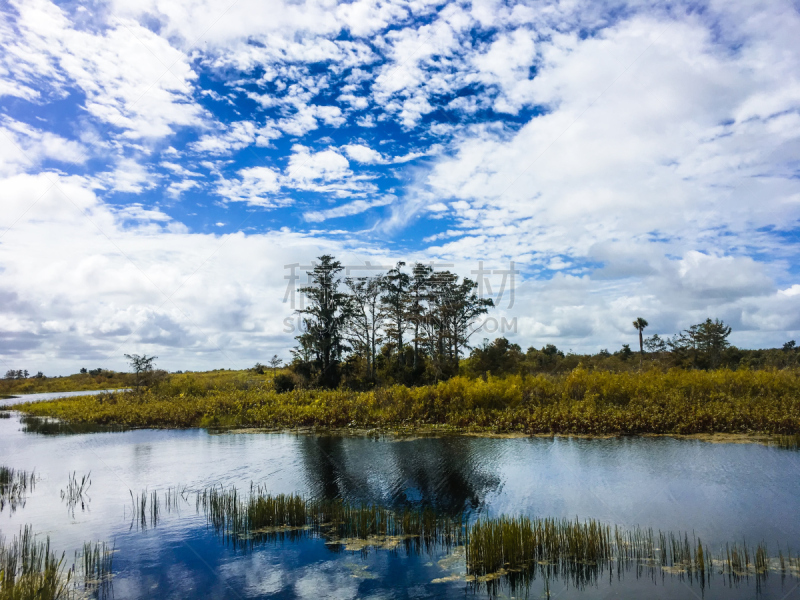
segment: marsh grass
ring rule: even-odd
[[[62,489],[60,492],[62,502],[65,502],[69,511],[74,515],[76,506],[80,504],[81,510],[86,510],[91,499],[88,493],[91,486],[91,472],[81,477],[80,481],[77,479],[76,472],[72,472],[68,478],[68,483],[66,489]]]
[[[30,526],[26,526],[9,544],[0,534],[0,599],[5,600],[45,600],[66,598],[69,592],[69,582],[72,575],[71,571],[65,571],[63,553],[60,558],[51,550],[49,536],[44,542],[36,541]]]
[[[800,434],[800,370],[683,370],[628,372],[591,371],[579,367],[567,374],[478,378],[456,377],[438,384],[411,388],[399,385],[369,391],[301,389],[278,394],[267,381],[250,382],[245,376],[222,376],[178,375],[143,393],[119,393],[101,397],[86,396],[17,405],[13,408],[34,415],[58,417],[72,424],[87,423],[125,427],[294,428],[356,428],[365,429],[446,427],[450,430],[595,435],[651,433],[691,434],[720,432],[739,433]]]
[[[11,511],[15,511],[18,506],[24,506],[27,496],[28,490],[32,490],[35,488],[36,478],[34,470],[29,473],[23,470],[17,470],[0,465],[0,513],[8,505]]]
[[[0,419],[10,419],[11,417],[11,413],[7,411],[0,411]]]
[[[714,550],[693,536],[639,528],[624,530],[592,520],[532,519],[525,517],[501,517],[494,519],[480,519],[469,526],[466,538],[466,563],[468,576],[478,585],[492,586],[494,581],[502,579],[513,587],[525,585],[538,576],[546,580],[560,578],[581,586],[593,583],[606,571],[621,574],[631,568],[636,568],[637,577],[645,573],[654,578],[658,575],[672,574],[698,581],[704,587],[714,574],[726,577],[733,584],[744,578],[754,577],[758,584],[772,571],[800,578],[800,559],[789,552],[785,556],[780,549],[777,557],[771,557],[763,543],[753,547],[744,542],[729,544]]]
[[[202,510],[216,533],[236,546],[251,546],[260,542],[278,540],[291,540],[310,535],[323,537],[331,544],[339,544],[352,539],[367,540],[376,545],[384,544],[390,538],[411,552],[422,550],[430,551],[463,543],[463,519],[439,515],[430,508],[408,508],[394,510],[371,504],[353,504],[338,500],[325,500],[307,499],[297,495],[271,495],[263,487],[251,485],[249,493],[243,495],[235,488],[210,487],[197,494],[196,505],[198,512]],[[369,544],[360,546],[366,550]]]
[[[112,579],[113,557],[116,547],[110,547],[104,542],[91,543],[87,541],[80,552],[76,551],[73,570],[80,573],[80,577],[75,578],[75,588],[82,588],[84,595],[90,595],[98,597],[110,596]]]
[[[81,551],[76,551],[74,563],[67,569],[64,552],[60,557],[51,549],[49,536],[43,541],[37,540],[30,525],[27,525],[8,543],[0,533],[0,600],[55,600],[91,597],[101,598],[112,596],[112,565],[114,549],[103,543],[85,543]]]

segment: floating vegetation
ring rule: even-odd
[[[6,411],[0,411],[0,419],[10,419],[11,417],[11,413]]]
[[[41,599],[45,600],[66,598],[69,591],[69,582],[72,575],[71,571],[65,572],[63,553],[60,558],[51,550],[49,536],[45,542],[36,541],[30,526],[26,526],[9,544],[0,534],[0,598],[6,599],[23,600]]]
[[[91,471],[88,475],[83,475],[80,481],[77,481],[76,472],[72,472],[68,479],[68,484],[66,489],[62,489],[60,493],[62,501],[66,502],[68,508],[74,516],[75,507],[80,504],[82,511],[86,510],[91,499],[88,494],[88,491],[91,486]]]
[[[339,500],[314,500],[291,494],[270,495],[264,488],[251,485],[249,495],[242,496],[235,488],[210,487],[197,494],[196,508],[205,512],[209,523],[219,535],[237,545],[273,540],[295,539],[307,535],[317,535],[325,538],[329,544],[347,544],[348,539],[368,540],[373,545],[386,545],[388,540],[394,546],[401,544],[409,551],[431,551],[437,547],[448,547],[463,543],[463,519],[439,515],[430,508],[408,508],[394,510],[375,505],[349,503]],[[361,544],[364,551],[368,546]]]
[[[7,504],[12,512],[16,510],[18,506],[24,506],[27,496],[27,492],[35,487],[35,472],[30,472],[12,469],[4,466],[0,466],[0,513]]]
[[[637,576],[645,570],[652,576],[670,574],[689,577],[705,585],[714,574],[726,576],[732,584],[752,576],[758,581],[766,577],[770,571],[800,577],[800,557],[780,551],[777,558],[770,558],[765,545],[729,544],[714,551],[697,538],[647,529],[622,530],[593,520],[584,521],[561,519],[532,519],[525,517],[502,517],[478,520],[469,527],[466,545],[467,574],[479,585],[502,578],[512,585],[525,584],[538,575],[546,580],[559,577],[581,586],[595,582],[602,573],[615,570],[619,573],[636,566]]]

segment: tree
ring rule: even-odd
[[[155,381],[155,360],[159,357],[153,356],[148,357],[146,354],[141,355],[133,354],[125,354],[124,356],[128,359],[134,378],[133,385],[137,392],[144,388],[149,387]]]
[[[633,354],[629,344],[623,344],[621,350],[615,353],[617,355],[624,361],[627,361]]]
[[[282,366],[283,360],[279,358],[276,353],[268,362],[269,365],[272,369],[274,375],[277,369]]]
[[[647,321],[641,317],[637,317],[633,322],[633,326],[638,332],[639,341],[640,349],[640,367],[641,365],[644,354],[643,333],[644,329],[649,325]]]
[[[433,270],[430,266],[419,263],[415,263],[411,275],[409,283],[409,293],[408,318],[412,325],[414,330],[414,335],[413,368],[415,372],[418,370],[420,362],[420,345],[425,342],[420,333],[424,331],[422,327],[425,316],[425,299],[428,293],[428,289],[430,285],[430,278]]]
[[[84,367],[79,370],[80,374],[87,374],[88,370]]]
[[[692,366],[702,368],[717,368],[722,360],[722,354],[730,345],[727,339],[733,329],[718,319],[712,320],[708,318],[704,322],[693,325],[674,337],[669,343],[670,348],[677,357],[689,361]]]
[[[394,268],[390,270],[382,280],[384,292],[380,299],[383,314],[389,325],[386,332],[395,343],[399,366],[404,366],[404,358],[403,336],[408,327],[408,322],[410,298],[409,293],[410,277],[400,269],[405,266],[405,262],[398,262]]]
[[[472,349],[468,363],[468,369],[474,375],[478,376],[487,374],[502,375],[516,372],[524,358],[520,346],[512,343],[504,337],[497,338],[490,344],[488,339],[484,339],[482,345]]]
[[[796,349],[796,344],[795,340],[791,340],[788,342],[784,343],[782,348],[784,352],[790,352]]]
[[[667,351],[667,342],[661,338],[658,334],[653,334],[655,335],[649,337],[644,340],[644,347],[648,352],[655,353],[659,353]]]
[[[343,338],[344,329],[348,318],[349,300],[346,294],[340,292],[338,275],[343,269],[342,264],[330,255],[322,255],[310,274],[312,284],[299,290],[309,298],[310,307],[296,311],[302,315],[306,331],[297,337],[304,355],[312,352],[320,383],[324,386],[335,386],[339,380],[338,365],[346,348]]]
[[[381,295],[386,288],[386,280],[383,276],[373,277],[345,278],[345,283],[350,291],[350,305],[348,313],[349,317],[347,330],[349,339],[356,351],[361,353],[365,360],[368,379],[374,380],[375,374],[375,359],[377,351],[377,345],[382,339],[379,333],[386,313],[381,307],[382,299]]]

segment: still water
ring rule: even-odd
[[[765,542],[776,555],[778,545],[800,551],[800,453],[753,444],[720,444],[673,438],[532,438],[424,437],[414,438],[246,433],[213,434],[203,430],[136,430],[123,432],[46,435],[27,432],[16,412],[0,422],[0,465],[36,471],[39,480],[23,506],[0,513],[0,530],[8,538],[28,523],[69,556],[86,541],[107,541],[115,545],[113,591],[114,598],[370,598],[487,597],[487,588],[465,581],[463,550],[422,552],[373,548],[355,552],[313,537],[236,549],[216,536],[190,494],[172,511],[163,510],[157,524],[142,524],[132,517],[131,496],[183,485],[194,491],[213,484],[249,488],[251,481],[266,485],[271,493],[298,493],[317,498],[334,498],[392,506],[433,505],[442,512],[492,516],[501,514],[598,519],[608,524],[693,533],[711,546],[737,541]],[[799,579],[772,574],[757,587],[753,578],[732,585],[720,575],[704,587],[676,575],[638,577],[635,571],[602,575],[598,581],[579,587],[565,580],[533,581],[527,589],[492,588],[495,595],[564,598],[800,598]],[[59,497],[73,471],[80,477],[91,472],[91,485],[86,503],[70,508]]]

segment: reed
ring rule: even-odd
[[[11,417],[11,413],[6,411],[0,411],[0,419],[10,419]]]
[[[27,495],[28,489],[33,490],[36,482],[35,472],[31,472],[0,466],[0,511],[1,513],[7,504],[12,512],[20,505],[24,505]]]
[[[25,526],[9,544],[0,534],[0,598],[12,600],[49,600],[67,598],[69,591],[69,583],[73,571],[65,571],[63,553],[60,558],[51,550],[49,536],[44,542],[36,541],[30,526]]]
[[[219,535],[237,545],[244,543],[250,544],[277,539],[293,539],[306,535],[319,535],[334,543],[354,538],[363,540],[395,538],[413,552],[422,548],[429,550],[442,546],[447,547],[463,543],[463,530],[462,519],[439,515],[430,508],[406,508],[394,510],[372,504],[355,504],[337,500],[306,499],[298,495],[271,495],[263,487],[251,485],[249,494],[243,495],[235,488],[210,487],[197,494],[196,505],[198,511],[203,510],[210,524]]]
[[[66,489],[62,489],[60,493],[62,501],[66,503],[68,508],[73,514],[77,505],[80,504],[81,510],[85,510],[88,503],[91,499],[88,494],[91,484],[91,472],[82,476],[80,481],[77,479],[76,472],[72,472],[68,478],[68,483]]]
[[[745,577],[766,578],[770,571],[800,576],[800,560],[788,553],[788,559],[780,549],[777,557],[771,557],[763,543],[753,547],[745,543],[728,544],[715,553],[698,538],[690,538],[687,533],[679,534],[639,528],[624,530],[592,520],[576,520],[503,516],[495,519],[479,519],[468,527],[466,542],[466,564],[468,573],[476,582],[491,580],[499,574],[511,580],[520,581],[538,574],[546,578],[558,574],[580,586],[595,581],[604,572],[615,568],[619,571],[632,567],[648,569],[652,574],[668,572],[697,579],[704,584],[715,573],[736,580]]]
[[[74,569],[80,566],[80,577],[75,577],[75,587],[81,587],[85,594],[97,596],[108,596],[111,588],[114,547],[110,547],[104,542],[91,543],[85,542],[81,551],[75,553]]]

